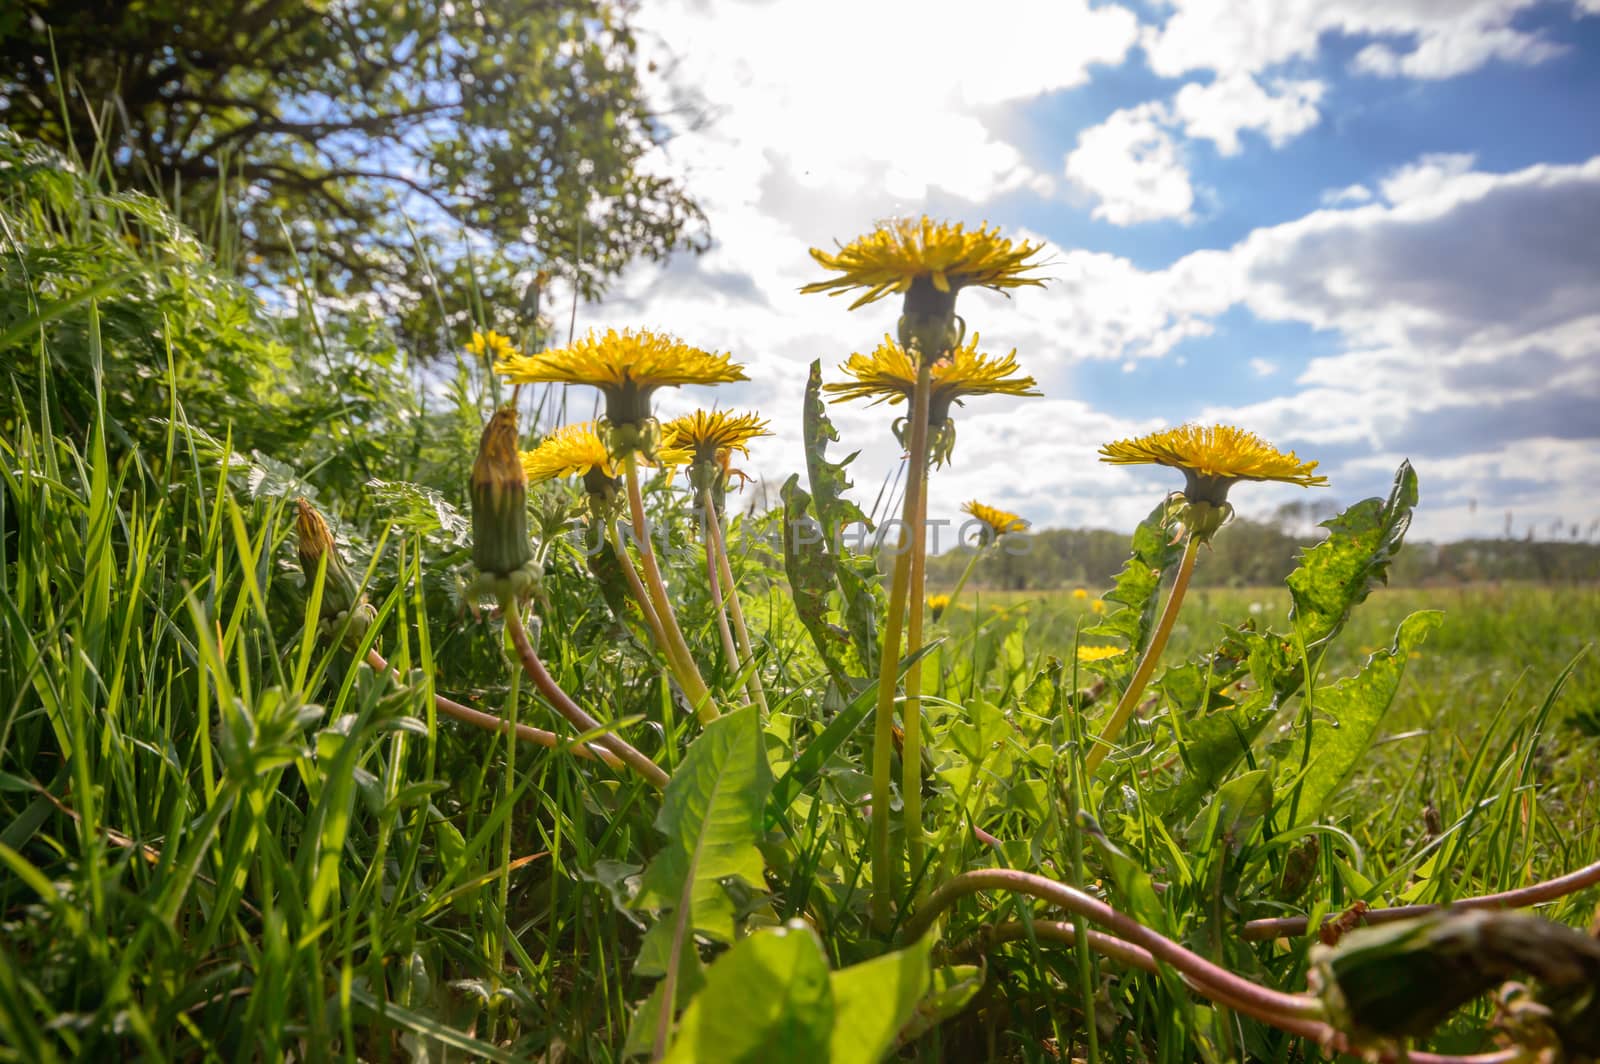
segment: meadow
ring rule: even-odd
[[[1413,471],[1330,521],[1281,589],[1183,592],[1208,538],[1228,536],[1226,490],[1262,478],[1311,483],[1313,467],[1244,434],[1203,436],[1224,474],[1177,479],[1200,463],[1144,459],[1156,488],[1115,584],[1038,598],[963,588],[951,604],[925,598],[917,543],[888,557],[827,547],[861,515],[850,496],[825,398],[898,397],[907,462],[906,523],[954,442],[950,400],[1029,391],[1017,365],[966,347],[952,309],[961,284],[1026,284],[1027,250],[986,229],[910,222],[885,281],[881,232],[817,260],[852,284],[906,299],[899,342],[825,381],[819,365],[798,408],[763,413],[803,424],[808,461],[769,514],[740,514],[728,460],[764,428],[752,413],[659,424],[645,388],[738,380],[730,358],[649,333],[606,334],[560,348],[465,327],[442,395],[359,308],[336,314],[291,287],[266,300],[154,200],[102,187],[91,168],[0,136],[0,348],[6,372],[0,453],[0,1059],[299,1060],[1311,1060],[1346,1054],[1486,1064],[1593,1058],[1600,1049],[1600,946],[1590,932],[1600,878],[1595,589],[1533,586],[1397,591],[1383,586],[1420,495]],[[1364,909],[1443,905],[1525,887],[1538,914],[1479,908],[1363,915]],[[608,417],[585,426],[564,407],[565,383],[598,387]],[[986,511],[995,540],[1013,530],[1015,515]]]

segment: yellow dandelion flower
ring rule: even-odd
[[[663,426],[663,461],[678,465],[691,460],[715,460],[724,454],[735,450],[748,457],[748,443],[755,438],[773,435],[767,430],[768,422],[754,413],[733,414],[725,411],[697,411],[672,420]],[[675,462],[668,458],[668,454],[681,457]]]
[[[1284,482],[1305,487],[1325,486],[1328,478],[1314,474],[1317,461],[1301,461],[1294,452],[1284,454],[1253,433],[1221,424],[1209,427],[1186,425],[1137,438],[1109,443],[1100,449],[1101,460],[1113,464],[1160,464],[1181,470],[1187,479],[1183,495],[1188,507],[1183,520],[1195,535],[1206,541],[1231,517],[1232,510],[1226,499],[1229,488],[1240,480]]]
[[[930,426],[938,427],[948,420],[952,404],[961,405],[966,396],[996,394],[1031,397],[1041,395],[1032,376],[1020,376],[1015,349],[1003,357],[978,353],[979,336],[975,333],[971,342],[955,349],[948,358],[934,364],[931,371]],[[823,384],[823,390],[835,396],[833,403],[866,398],[872,404],[884,402],[895,404],[909,401],[918,372],[905,348],[886,335],[883,342],[870,355],[852,354],[839,368],[855,380]]]
[[[940,617],[949,607],[953,597],[948,594],[935,594],[927,597],[925,601],[926,607],[932,619],[937,621]]]
[[[1037,265],[1027,261],[1041,250],[1042,245],[1000,238],[998,229],[984,225],[968,232],[961,223],[938,223],[926,218],[889,220],[831,254],[814,248],[810,255],[826,269],[838,272],[841,276],[803,286],[801,292],[838,294],[859,289],[867,290],[851,305],[852,310],[893,293],[907,293],[917,279],[925,279],[935,291],[952,295],[962,287],[976,286],[999,290],[1027,285],[1042,286],[1044,281],[1026,274]]]
[[[598,470],[601,476],[615,478],[620,470],[609,455],[597,431],[595,422],[591,421],[561,427],[546,435],[533,450],[520,453],[521,461],[529,482],[537,482],[571,476],[588,477],[591,472]]]
[[[1107,607],[1105,601],[1099,598],[1096,598],[1090,601],[1089,606],[1092,613],[1099,614],[1104,614]]]
[[[996,539],[1010,533],[1025,532],[1030,524],[1018,515],[972,500],[962,506],[962,511],[981,521],[988,531],[985,541]]]
[[[1119,657],[1126,653],[1125,649],[1113,646],[1103,646],[1079,645],[1076,656],[1079,662],[1097,662]]]
[[[604,434],[611,455],[619,458],[632,451],[654,452],[657,433],[651,414],[650,400],[656,389],[691,384],[713,384],[747,380],[742,368],[726,354],[712,354],[668,335],[642,330],[607,330],[603,335],[593,333],[567,347],[512,357],[495,363],[495,371],[515,383],[570,383],[596,386],[606,398],[607,418]]]
[[[1071,595],[1074,600],[1085,600],[1089,597],[1089,593],[1084,588],[1077,588],[1072,591]]]
[[[470,340],[466,347],[467,352],[477,357],[494,362],[520,357],[520,353],[509,338],[493,330],[486,332],[474,331]]]

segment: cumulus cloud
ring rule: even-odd
[[[1231,0],[1175,0],[1172,14],[1158,27],[1146,27],[1142,41],[1153,71],[1170,78],[1199,70],[1214,70],[1220,75],[1258,73],[1284,63],[1314,57],[1324,33],[1380,38],[1359,53],[1354,67],[1363,73],[1445,79],[1468,72],[1492,60],[1531,64],[1550,58],[1562,49],[1536,31],[1514,27],[1514,18],[1539,0],[1458,0],[1444,4],[1434,0],[1280,0],[1271,4],[1239,4]]]
[[[1122,226],[1165,219],[1190,220],[1195,195],[1181,151],[1166,127],[1170,114],[1163,103],[1149,102],[1114,112],[1105,121],[1081,132],[1076,147],[1066,157],[1065,173],[1071,183],[1094,199],[1093,216]]]
[[[1270,93],[1250,74],[1233,74],[1220,77],[1208,84],[1192,83],[1183,86],[1173,99],[1173,108],[1188,138],[1212,140],[1221,155],[1235,155],[1241,150],[1240,132],[1246,130],[1260,132],[1276,148],[1315,125],[1319,118],[1318,104],[1326,87],[1316,80],[1278,80],[1273,82]]]
[[[1322,193],[1320,201],[1323,206],[1340,206],[1346,204],[1356,204],[1368,202],[1373,198],[1373,193],[1364,185],[1357,183],[1338,189],[1327,190]]]

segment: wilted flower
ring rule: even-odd
[[[343,630],[346,643],[353,647],[359,643],[376,617],[376,611],[366,599],[335,543],[324,518],[304,497],[297,499],[296,539],[299,561],[308,585],[315,580],[319,567],[326,566],[320,603],[319,630],[326,633]]]
[[[526,499],[527,476],[518,451],[517,412],[509,406],[498,409],[484,428],[469,484],[472,507],[473,563],[479,574],[479,583],[493,590],[498,598],[521,597],[533,589],[538,577],[528,530]]]

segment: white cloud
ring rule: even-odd
[[[1270,93],[1250,74],[1233,74],[1217,78],[1208,84],[1191,83],[1182,87],[1173,99],[1173,110],[1190,138],[1212,140],[1221,155],[1235,155],[1241,150],[1239,135],[1244,129],[1262,133],[1275,148],[1315,125],[1319,119],[1318,104],[1325,90],[1323,83],[1313,80],[1276,80]]]
[[[1250,368],[1259,377],[1266,377],[1274,375],[1278,370],[1277,364],[1269,360],[1258,357],[1252,357],[1249,361]]]
[[[1397,169],[1382,179],[1380,186],[1383,198],[1393,204],[1426,197],[1436,192],[1452,179],[1471,171],[1475,161],[1475,155],[1468,153],[1438,153],[1424,155],[1418,160]]]
[[[1370,201],[1373,197],[1373,193],[1364,185],[1357,183],[1340,189],[1324,191],[1319,199],[1323,206],[1338,206],[1346,204],[1358,204]]]
[[[1383,38],[1360,53],[1356,65],[1362,72],[1420,78],[1444,78],[1466,73],[1492,60],[1533,64],[1557,54],[1561,49],[1535,32],[1514,28],[1513,17],[1539,0],[1277,0],[1271,3],[1240,4],[1233,0],[1175,0],[1173,14],[1158,27],[1147,27],[1142,40],[1153,71],[1169,78],[1199,70],[1214,70],[1220,75],[1258,73],[1284,63],[1313,58],[1325,33]]]
[[[1162,103],[1149,102],[1114,112],[1105,121],[1082,132],[1073,151],[1066,158],[1065,175],[1077,187],[1095,198],[1093,216],[1120,226],[1166,219],[1190,220],[1195,194],[1179,148],[1165,127],[1170,115]]]

